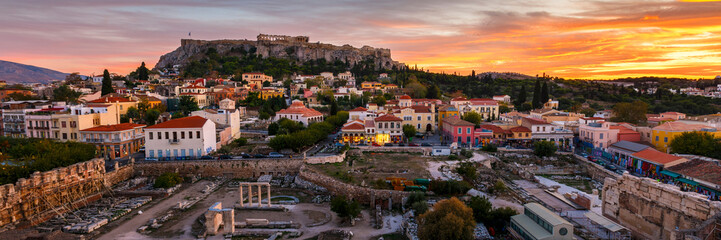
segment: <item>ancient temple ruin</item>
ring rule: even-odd
[[[281,35],[277,35],[259,34],[257,37],[257,41],[268,41],[279,42],[300,43],[306,43],[310,40],[308,36],[293,36]]]

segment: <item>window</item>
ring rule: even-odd
[[[467,128],[467,132],[466,130],[467,134],[469,134],[471,133],[471,128]]]
[[[664,142],[668,142],[668,137],[664,137]]]
[[[162,139],[162,136],[161,132],[157,132],[157,138],[158,140]]]
[[[165,132],[165,139],[170,139],[169,134],[169,132]]]
[[[542,131],[546,132],[544,131],[546,131],[546,127],[544,127],[546,126],[542,127]]]
[[[430,121],[431,120],[431,116],[427,116],[427,120]]]
[[[421,124],[417,124],[417,129],[420,129],[421,128]]]
[[[460,128],[458,128],[458,134],[461,134],[462,133],[462,129]]]
[[[420,121],[421,121],[421,116],[417,116],[417,120]]]
[[[178,155],[179,157],[178,153],[178,149],[173,149],[173,155],[177,157]]]
[[[193,136],[192,131],[188,131],[188,133],[189,139],[193,139]],[[192,155],[191,153],[190,155]]]
[[[189,156],[194,156],[195,154],[194,153],[194,149],[188,149],[189,153]]]
[[[601,133],[599,135],[599,139],[603,139],[604,135],[605,134]]]
[[[656,136],[656,141],[659,141],[659,136]]]
[[[149,139],[152,140],[153,140],[153,135],[151,134],[149,134]]]
[[[62,139],[67,139],[67,133],[63,133],[62,135]]]
[[[181,130],[181,139],[185,139],[185,132],[182,132]]]
[[[200,131],[196,131],[196,136],[199,140],[201,138],[200,135]]]
[[[181,151],[181,155],[179,156],[184,157],[186,156],[185,153],[186,155],[186,150],[185,149],[181,149],[180,153]]]
[[[158,150],[158,158],[162,158],[163,157],[163,153],[162,150]]]
[[[65,121],[62,121],[61,124],[62,128],[66,128],[67,126]]]
[[[150,158],[154,157],[154,150],[149,150],[149,157],[152,157]]]

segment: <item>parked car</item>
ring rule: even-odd
[[[362,144],[358,144],[355,146],[369,146],[367,144],[361,143]]]
[[[374,142],[373,144],[372,142],[372,146],[377,147],[378,147],[382,146]]]
[[[415,147],[420,146],[417,144],[413,143],[409,143],[408,146]]]
[[[405,144],[403,143],[399,143],[398,146],[405,146]]]
[[[427,143],[422,143],[421,146],[428,147],[433,146],[431,144]]]
[[[611,171],[616,171],[617,169],[617,167],[613,165],[609,165],[611,164],[607,165],[606,166],[605,168]]]
[[[266,157],[262,154],[255,154],[254,157],[257,158],[264,158]]]
[[[592,156],[588,156],[587,159],[592,162],[596,162],[596,158]]]
[[[394,145],[391,143],[385,143],[384,146],[387,147],[391,147]]]
[[[252,156],[246,153],[241,153],[240,157],[241,156],[243,158],[252,158]]]
[[[212,160],[213,158],[212,156],[204,155],[205,156],[201,156],[200,159],[203,160]]]
[[[283,158],[284,156],[285,155],[276,152],[272,152],[268,154],[268,157],[273,158]]]
[[[145,158],[145,161],[158,161],[158,159],[156,158],[151,157],[149,158]]]
[[[219,160],[223,160],[232,159],[232,156],[228,155],[220,155],[218,158]]]

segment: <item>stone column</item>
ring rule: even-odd
[[[257,191],[258,201],[258,207],[262,207],[262,196],[261,185],[259,184],[257,185],[258,193]]]
[[[248,193],[249,191],[248,196],[249,200],[248,203],[249,201],[248,205],[251,206],[252,206],[253,202],[252,201],[252,197],[253,197],[252,193],[253,189],[252,191],[252,185],[251,187],[248,183],[248,189],[249,187]]]
[[[239,189],[240,202],[240,206],[242,207],[244,206],[243,195],[243,184],[240,184]]]
[[[268,201],[267,206],[270,207],[271,207],[271,196],[270,185],[267,185],[267,197]]]

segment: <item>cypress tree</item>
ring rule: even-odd
[[[540,107],[541,103],[541,96],[540,98],[541,93],[541,89],[540,80],[537,79],[535,83],[533,98],[532,103],[533,108],[536,109]]]
[[[525,86],[525,84],[522,84],[521,87],[520,91],[518,93],[515,103],[516,107],[521,107],[519,106],[526,102],[527,98],[527,94]]]
[[[550,99],[548,86],[546,81],[545,80],[542,87],[541,98],[541,104],[547,103],[549,99]]]
[[[101,91],[101,95],[105,95],[111,93],[115,92],[114,91],[112,84],[112,79],[111,81],[110,75],[107,69],[105,69],[103,75],[102,86]]]
[[[142,62],[140,68],[139,66],[136,70],[136,72],[138,76],[138,80],[148,80],[149,78],[149,69],[146,67],[144,62]]]

